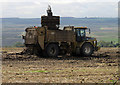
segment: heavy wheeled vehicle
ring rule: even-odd
[[[50,5],[47,11],[48,16],[41,16],[41,27],[35,27],[37,26],[31,27],[26,28],[26,34],[23,38],[25,42],[25,46],[27,47],[27,51],[31,53],[32,55],[33,53],[38,54],[44,56],[52,57],[56,57],[60,54],[64,54],[69,53],[75,55],[91,56],[92,55],[94,51],[98,51],[101,48],[97,46],[97,42],[96,38],[91,37],[87,37],[86,34],[87,27],[81,27],[67,26],[62,29],[63,30],[59,29],[60,21],[60,17],[58,16],[53,16],[51,9]],[[89,32],[90,34],[90,30],[89,28]]]

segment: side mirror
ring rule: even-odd
[[[91,31],[89,28],[89,33],[90,35]]]
[[[25,37],[26,36],[22,35],[22,39],[25,39]]]

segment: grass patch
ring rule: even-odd
[[[102,69],[100,68],[85,68],[81,69],[72,69],[58,70],[48,70],[50,71],[41,70],[29,71],[25,71],[25,73],[32,73],[39,72],[43,73],[50,72],[72,72],[70,71],[75,72],[92,72],[90,71],[95,72],[107,72],[105,71],[110,72],[112,72],[112,70],[111,70],[107,68]],[[114,72],[115,71],[119,70],[115,68],[115,69]]]
[[[39,72],[43,73],[46,72],[50,72],[48,71],[38,70],[36,71],[25,71],[25,73],[32,73]]]

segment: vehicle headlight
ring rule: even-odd
[[[97,46],[97,41],[93,41],[94,45]]]

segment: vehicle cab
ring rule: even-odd
[[[74,31],[76,35],[76,41],[79,42],[86,40],[86,29],[89,29],[86,27],[76,27],[75,26]]]

